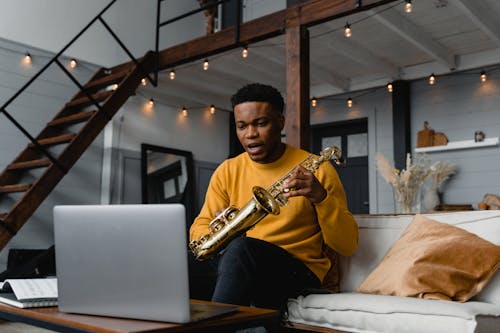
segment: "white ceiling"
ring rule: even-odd
[[[404,10],[404,1],[397,1],[371,10],[328,22],[309,28],[310,40],[310,62],[311,96],[321,97],[342,94],[385,85],[392,80],[413,80],[427,77],[432,73],[440,75],[461,71],[479,72],[483,69],[487,71],[500,62],[500,0],[413,0],[413,11],[407,15]],[[168,77],[168,70],[161,73],[159,87],[154,89],[154,95],[167,105],[178,107],[201,107],[212,104],[230,110],[229,98],[240,86],[252,82],[264,82],[275,86],[284,94],[286,89],[285,66],[285,48],[284,35],[249,45],[249,57],[241,58],[241,50],[237,49],[211,57],[209,70],[203,72],[201,60],[175,68],[176,78],[172,82]],[[347,22],[352,26],[352,38],[344,37],[344,27]],[[145,92],[154,88],[146,87]]]

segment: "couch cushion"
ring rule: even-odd
[[[432,333],[452,332],[457,333],[473,332],[478,333],[498,333],[498,328],[500,324],[500,307],[487,303],[473,302],[461,303],[436,300],[430,300],[406,297],[376,295],[352,293],[342,293],[326,295],[310,295],[289,300],[288,305],[288,318],[290,322],[330,328],[350,332],[366,332],[403,333],[407,332]]]
[[[393,245],[377,267],[358,288],[358,292],[386,295],[407,296],[448,300],[454,300],[464,302],[468,300],[482,289],[500,266],[500,247],[460,228],[435,221],[421,215],[417,214],[410,225],[406,229],[399,240]]]
[[[345,292],[353,292],[375,268],[393,243],[399,238],[404,230],[412,221],[414,215],[355,215],[359,228],[359,246],[354,255],[350,257],[339,256],[340,278],[340,291]],[[500,211],[486,210],[483,211],[451,212],[424,214],[434,220],[457,226],[475,234],[495,244],[500,245]],[[500,305],[500,273],[497,273],[482,292],[474,297],[474,300],[490,302]]]

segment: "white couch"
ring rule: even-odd
[[[403,231],[413,219],[413,215],[361,215],[356,217],[359,227],[359,246],[353,257],[340,257],[340,294],[313,294],[288,301],[288,316],[289,326],[298,330],[306,330],[326,332],[353,332],[436,333],[451,332],[500,333],[500,272],[496,273],[481,292],[465,303],[405,297],[362,294],[355,292],[357,288],[379,263],[392,244],[398,240]],[[500,210],[492,211],[480,211],[456,212],[431,214],[425,215],[434,220],[454,225],[473,233],[495,244],[500,246]]]

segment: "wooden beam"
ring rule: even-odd
[[[286,41],[286,117],[285,127],[286,142],[291,145],[302,149],[309,150],[310,146],[309,123],[310,123],[309,96],[309,88],[310,84],[309,75],[309,33],[306,27],[298,25],[287,28],[285,41]]]
[[[310,26],[357,12],[366,10],[397,0],[364,0],[360,2],[356,0],[312,0],[269,15],[241,24],[239,40],[235,41],[236,31],[234,27],[228,28],[216,33],[198,38],[166,49],[159,52],[159,69],[162,70],[174,67],[226,51],[285,33],[287,26],[295,19],[294,25]],[[129,62],[115,67],[115,71],[122,68],[133,67],[133,63]]]

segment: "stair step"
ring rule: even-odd
[[[92,117],[96,112],[95,110],[90,110],[92,111],[88,111],[82,112],[68,116],[58,118],[53,120],[48,123],[48,126],[52,126],[69,125],[79,123],[86,121]]]
[[[49,160],[45,159],[38,159],[36,160],[35,160],[20,162],[10,164],[7,168],[7,170],[32,169],[37,168],[46,167],[50,166],[51,162]]]
[[[84,89],[89,90],[95,90],[120,82],[129,72],[129,70],[124,70],[126,71],[122,71],[105,76],[91,81],[84,86]]]
[[[31,186],[32,185],[22,184],[17,184],[13,185],[6,185],[0,186],[0,193],[7,193],[22,192],[26,192]]]
[[[66,105],[67,108],[72,108],[80,106],[82,107],[84,106],[91,105],[92,101],[86,96],[75,99],[68,103]],[[97,102],[100,102],[106,99],[111,95],[112,95],[114,91],[102,91],[91,95]]]
[[[41,139],[38,140],[38,143],[43,146],[55,145],[68,142],[72,140],[76,135],[75,133],[72,133],[68,134],[64,134],[59,136]],[[34,143],[30,143],[29,146],[31,148],[35,147]]]

